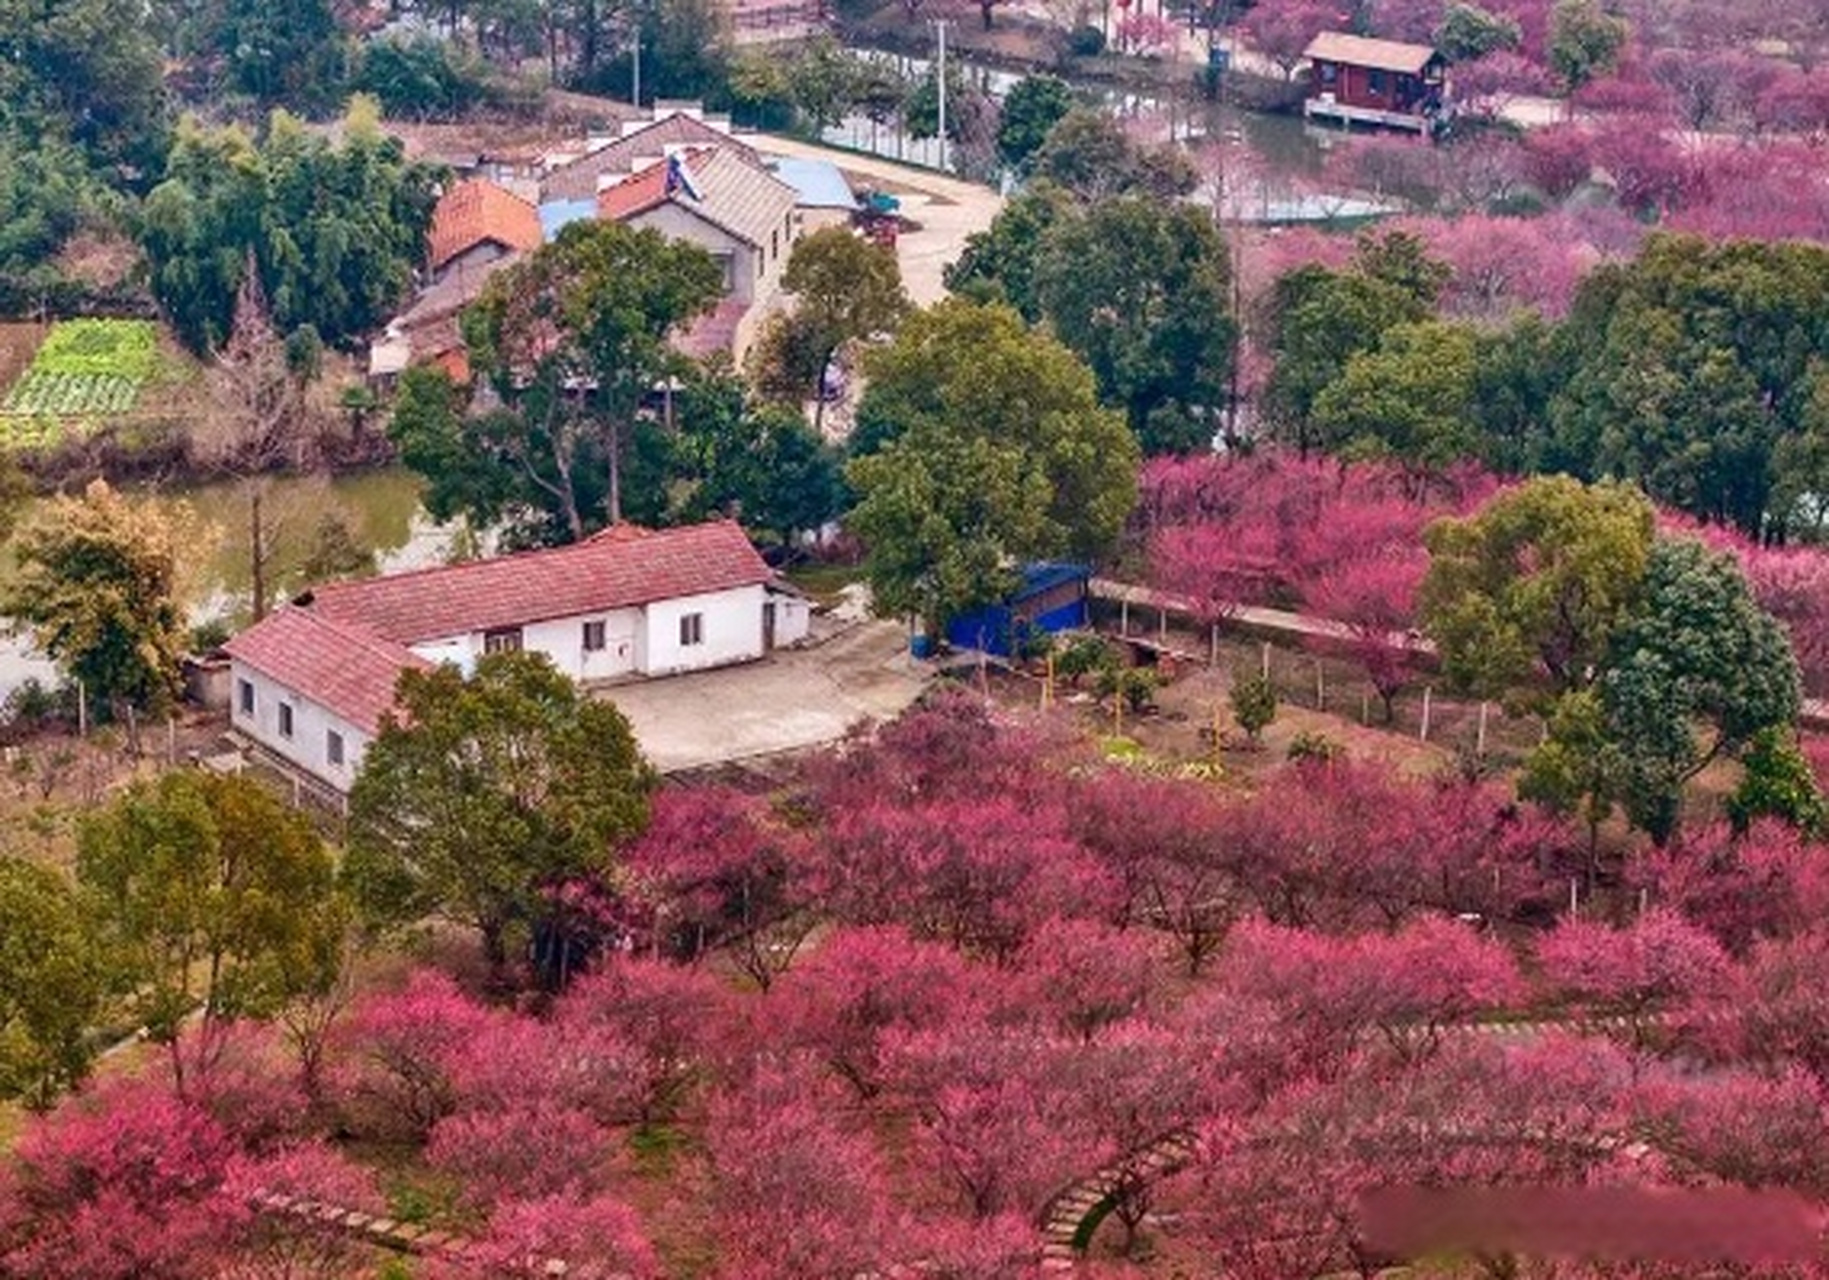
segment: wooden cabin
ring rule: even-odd
[[[1310,63],[1311,88],[1303,109],[1305,117],[1321,117],[1426,132],[1444,108],[1444,58],[1431,47],[1323,31],[1304,51]]]

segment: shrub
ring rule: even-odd
[[[1294,762],[1307,761],[1321,763],[1329,763],[1343,758],[1346,750],[1344,744],[1326,734],[1315,731],[1303,731],[1294,736],[1287,749],[1287,758]]]
[[[1253,744],[1258,743],[1262,730],[1274,720],[1277,707],[1276,692],[1271,683],[1260,675],[1253,674],[1235,679],[1232,683],[1229,698],[1232,711],[1239,724],[1246,732]]]
[[[1105,36],[1098,28],[1088,25],[1082,25],[1072,30],[1067,36],[1067,50],[1073,57],[1096,57],[1105,50]]]

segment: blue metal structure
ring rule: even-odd
[[[1012,656],[1019,649],[1025,636],[1038,632],[1053,633],[1086,626],[1088,619],[1088,588],[1091,566],[1064,562],[1037,562],[1022,567],[1020,585],[1002,601],[954,616],[947,624],[945,638],[955,649],[973,649],[999,656]]]

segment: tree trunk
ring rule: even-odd
[[[609,445],[608,450],[609,482],[607,499],[608,519],[612,526],[622,523],[621,484],[621,432],[619,423],[612,422],[609,427]]]
[[[267,614],[266,551],[262,518],[262,494],[260,480],[254,480],[249,500],[252,609],[252,620],[258,624]]]

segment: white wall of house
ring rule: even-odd
[[[728,297],[749,305],[756,299],[758,280],[754,247],[670,200],[627,220],[630,225],[656,229],[668,237],[687,241],[705,249],[721,260],[730,261]]]
[[[758,585],[656,602],[647,606],[644,675],[657,676],[707,668],[758,658],[763,655],[762,610],[765,587]],[[699,620],[695,627],[683,626],[684,619],[696,616]]]
[[[345,793],[352,786],[371,738],[369,734],[302,694],[276,682],[237,658],[231,661],[230,708],[231,726],[305,771]],[[333,733],[341,739],[342,762],[338,764],[331,759]],[[290,734],[283,731],[281,706],[290,707]]]
[[[528,624],[520,628],[520,648],[547,655],[559,670],[579,680],[604,680],[633,675],[661,676],[755,659],[764,653],[762,614],[765,590],[761,585],[652,603],[644,608],[612,610]],[[467,672],[487,650],[485,632],[474,633],[413,644],[412,651],[432,662],[453,662]],[[804,601],[794,601],[803,607],[798,621],[791,610],[777,609],[777,645],[789,644],[805,636]],[[603,623],[604,648],[592,651],[584,650],[586,624]],[[682,631],[681,619],[690,614],[700,615],[696,643],[684,643],[691,631]]]
[[[774,612],[773,646],[777,648],[791,646],[805,640],[810,632],[810,602],[803,597],[785,592],[767,591],[765,608],[772,607]]]

